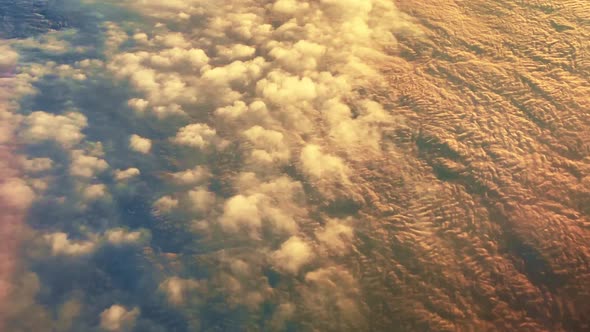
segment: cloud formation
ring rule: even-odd
[[[130,331],[134,326],[136,320],[140,313],[138,308],[129,309],[119,304],[115,304],[110,307],[106,309],[101,313],[100,318],[100,327],[107,331]]]

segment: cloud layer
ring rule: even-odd
[[[0,312],[10,331],[40,330],[75,331],[322,330],[326,331],[500,329],[544,330],[543,322],[552,322],[555,331],[582,328],[588,271],[588,174],[587,123],[572,109],[584,109],[586,92],[581,60],[554,64],[555,54],[541,62],[575,83],[552,91],[544,67],[532,74],[526,52],[501,53],[498,46],[484,45],[476,30],[453,19],[460,14],[491,36],[518,37],[498,30],[479,1],[464,12],[449,1],[398,4],[387,0],[93,1],[67,0],[61,6],[81,9],[89,23],[0,44],[0,129],[0,207],[4,212],[1,229]],[[516,15],[531,17],[535,8],[522,9]],[[516,65],[511,57],[527,59]]]

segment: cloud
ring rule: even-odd
[[[19,54],[15,51],[8,45],[0,44],[0,72],[5,73],[13,69],[13,68],[17,63],[19,58]]]
[[[185,70],[189,69],[197,70],[208,64],[209,58],[203,50],[194,48],[184,49],[175,46],[174,48],[162,50],[157,55],[152,55],[149,59],[150,63],[157,68],[166,69],[174,69]],[[168,42],[173,42],[169,35],[166,37]]]
[[[159,289],[165,293],[169,302],[175,305],[180,305],[184,304],[188,296],[190,296],[199,289],[200,285],[198,281],[189,279],[184,279],[177,277],[170,277],[165,280],[160,284]]]
[[[228,46],[221,45],[217,46],[217,54],[222,57],[226,60],[242,60],[253,57],[257,49],[254,47],[242,44],[235,44],[228,47]]]
[[[164,213],[169,212],[177,207],[178,207],[179,203],[178,199],[176,199],[170,196],[163,196],[154,202],[153,206],[156,211],[160,213]]]
[[[96,200],[101,198],[105,196],[107,193],[107,189],[105,185],[103,184],[93,184],[84,188],[82,194],[85,200],[90,201]]]
[[[286,177],[280,177],[268,182],[261,182],[254,173],[247,172],[239,175],[236,180],[236,186],[242,193],[229,198],[224,205],[223,213],[219,219],[219,223],[224,231],[236,234],[244,230],[249,237],[257,239],[261,236],[263,229],[270,234],[294,234],[298,229],[296,219],[304,217],[306,211],[299,206],[298,198],[302,195],[303,190],[301,184]]]
[[[53,161],[49,158],[33,158],[31,159],[23,159],[22,164],[24,170],[29,173],[39,173],[47,171],[51,169],[52,169],[53,165],[54,165]]]
[[[168,174],[171,181],[178,185],[195,185],[200,183],[206,180],[210,177],[210,172],[206,167],[202,166],[196,166],[195,168],[173,173]]]
[[[139,308],[129,309],[119,304],[115,304],[110,307],[104,310],[100,315],[100,327],[107,331],[130,331],[134,326],[137,319],[140,314]]]
[[[135,168],[127,168],[129,169],[121,170],[115,170],[114,175],[116,180],[119,181],[125,181],[132,178],[140,175],[141,173],[139,169]]]
[[[337,320],[342,323],[340,326],[344,326],[348,329],[352,328],[357,329],[367,329],[366,322],[362,315],[362,303],[357,300],[360,295],[359,285],[357,281],[351,273],[341,266],[327,266],[309,272],[305,274],[306,287],[302,293],[307,314],[312,320],[317,320],[321,326],[321,321]]]
[[[236,195],[225,202],[223,214],[219,221],[223,229],[229,232],[237,233],[242,228],[251,233],[251,234],[255,234],[261,229],[262,219],[258,206],[261,197],[257,195],[244,196],[246,195]]]
[[[304,240],[296,236],[293,236],[282,244],[280,248],[271,254],[271,259],[275,267],[281,271],[293,274],[297,274],[301,268],[312,261],[315,255],[311,246]]]
[[[197,187],[192,190],[188,191],[187,196],[187,200],[188,208],[193,211],[201,213],[205,213],[214,207],[216,200],[215,194],[211,192],[204,187]]]
[[[254,148],[250,153],[251,161],[257,164],[287,163],[290,159],[290,152],[288,147],[284,141],[284,136],[281,132],[269,129],[266,129],[260,126],[253,126],[243,132],[243,136],[252,144]]]
[[[111,15],[108,10],[96,16],[113,20],[102,25],[104,45],[100,60],[86,60],[70,63],[65,59],[23,69],[24,82],[18,89],[34,93],[32,82],[52,73],[84,92],[87,87],[101,96],[103,85],[113,88],[117,106],[126,103],[130,114],[108,116],[80,106],[90,121],[79,112],[49,113],[39,111],[23,117],[19,137],[27,144],[54,141],[66,149],[70,157],[69,173],[81,198],[87,201],[109,198],[122,200],[107,207],[89,204],[87,225],[80,225],[87,240],[72,239],[64,229],[43,236],[53,255],[88,256],[101,246],[141,244],[146,273],[157,273],[171,269],[184,277],[167,277],[158,287],[170,304],[191,306],[183,312],[189,322],[198,322],[202,307],[223,299],[229,304],[219,309],[219,317],[244,309],[258,317],[262,303],[277,303],[272,320],[277,328],[298,315],[308,298],[291,297],[287,288],[321,291],[313,287],[329,280],[346,280],[321,271],[331,264],[332,257],[349,251],[354,233],[353,224],[343,220],[327,220],[318,209],[323,197],[335,187],[349,186],[354,152],[369,150],[379,156],[383,127],[392,123],[385,109],[368,94],[361,97],[360,88],[369,90],[383,81],[372,62],[387,57],[375,41],[392,42],[388,13],[396,9],[382,0],[310,1],[176,1],[96,1],[101,6],[122,6],[126,15]],[[129,308],[117,303],[100,314],[100,327],[110,331],[132,330],[140,310],[127,303]],[[172,230],[169,236],[157,236],[151,244],[149,230],[131,229],[124,223],[147,217],[141,212],[146,202],[154,214],[171,213],[167,219],[193,218],[198,221],[163,220],[153,231]],[[127,136],[109,135],[104,122],[112,118],[129,120],[138,133],[157,133],[153,137]],[[125,148],[144,154],[152,152],[152,140],[160,142],[163,134],[170,138],[153,157],[154,163],[134,165]],[[59,172],[62,163],[56,157],[54,166],[50,159],[28,159],[24,164],[30,173]],[[200,240],[198,263],[206,271],[206,281],[180,258]],[[31,204],[36,189],[44,186],[22,179],[23,207]],[[98,177],[109,170],[110,164],[117,168],[111,172],[118,185],[98,183]],[[110,229],[94,229],[100,219],[119,224]],[[190,238],[192,225],[204,231],[206,239]],[[325,311],[332,307],[318,299],[314,310]],[[318,270],[302,279],[294,277],[312,268]],[[350,297],[342,295],[336,304],[343,308]],[[149,191],[154,187],[160,196],[152,203]],[[0,60],[9,69],[16,59]],[[129,289],[116,289],[117,294],[129,295]],[[85,135],[106,144],[87,142]],[[282,276],[277,280],[270,280],[277,270]],[[113,281],[126,278],[122,275],[115,275]],[[84,98],[71,98],[73,104]],[[204,150],[191,153],[189,148]]]
[[[121,228],[113,228],[115,229],[110,229],[105,232],[104,236],[107,242],[114,245],[133,244],[141,243],[147,241],[150,236],[149,232],[145,230],[135,231],[129,231],[125,229]]]
[[[139,136],[135,134],[134,134],[130,136],[129,143],[129,147],[133,150],[140,153],[145,154],[149,153],[152,147],[152,143],[150,139],[144,138]]]
[[[0,201],[5,209],[14,209],[22,211],[27,209],[35,199],[35,193],[25,181],[19,178],[14,177],[0,180]],[[4,213],[9,213],[9,211],[5,211]]]
[[[135,111],[140,114],[141,114],[146,111],[150,103],[146,100],[138,98],[133,98],[129,100],[128,101],[128,106]]]
[[[176,144],[202,149],[207,147],[212,144],[216,137],[216,130],[211,128],[207,124],[197,123],[188,125],[180,129],[176,135],[172,140]]]
[[[89,254],[94,252],[97,246],[94,241],[74,241],[70,240],[68,234],[61,232],[58,232],[45,235],[44,234],[44,238],[50,246],[52,255],[79,256]]]
[[[98,157],[91,155],[86,154],[86,152],[82,150],[74,150],[71,152],[71,156],[70,175],[81,178],[93,178],[98,174],[107,170],[109,166],[106,161]]]
[[[69,148],[77,144],[85,137],[81,131],[87,126],[87,119],[83,114],[76,112],[69,112],[63,115],[56,115],[40,111],[36,111],[28,115],[24,120],[24,127],[20,134],[21,138],[28,143],[37,143],[50,140],[54,141],[60,144],[65,148]]]
[[[258,91],[264,99],[276,105],[292,105],[298,103],[312,102],[318,95],[317,86],[311,78],[307,77],[303,77],[303,78],[280,71],[273,71],[267,75],[267,77],[257,82],[257,87]]]
[[[311,180],[322,181],[327,181],[343,183],[349,183],[348,179],[349,169],[342,158],[326,153],[322,152],[320,146],[313,144],[308,144],[302,149],[300,157],[302,170]]]
[[[323,229],[317,230],[315,234],[319,242],[332,252],[338,254],[342,254],[347,252],[354,236],[354,230],[349,224],[349,220],[329,219]]]

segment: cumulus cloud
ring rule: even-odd
[[[326,153],[322,152],[322,149],[318,145],[312,144],[308,144],[302,149],[300,157],[302,165],[302,171],[313,180],[323,180],[348,183],[349,169],[342,158]]]
[[[128,0],[105,2],[133,10],[148,19],[141,22],[108,22],[104,24],[104,62],[86,60],[71,64],[54,63],[29,69],[28,76],[35,77],[53,73],[62,78],[94,82],[93,72],[123,81],[132,91],[124,99],[138,125],[160,126],[171,139],[154,166],[167,167],[155,171],[165,181],[161,196],[151,203],[154,212],[199,219],[198,226],[207,229],[207,243],[214,243],[215,253],[204,252],[202,262],[210,268],[211,296],[217,297],[219,291],[233,305],[241,305],[254,312],[266,300],[276,300],[281,304],[272,316],[276,328],[297,314],[301,303],[289,303],[297,299],[286,298],[284,285],[293,282],[293,277],[317,265],[325,266],[331,258],[319,252],[345,253],[353,241],[352,223],[334,219],[321,226],[316,219],[316,202],[334,187],[350,184],[351,165],[347,162],[352,152],[369,148],[379,155],[382,127],[392,123],[387,111],[369,96],[359,97],[358,89],[380,84],[380,77],[372,62],[387,56],[379,45],[394,42],[391,32],[394,5],[382,0],[310,1],[279,0],[249,1],[154,1]],[[69,174],[76,179],[77,191],[86,202],[109,196],[107,187],[95,179],[113,165],[126,165],[108,154],[118,150],[109,137],[103,138],[108,153],[84,140],[84,128],[95,125],[78,112],[55,113],[35,112],[23,117],[19,135],[27,144],[53,140],[70,151]],[[44,236],[54,255],[78,256],[90,254],[100,245],[146,244],[150,232],[116,227],[99,236],[88,234],[88,240],[73,240],[63,231]],[[186,304],[203,282],[180,273],[186,278],[172,277],[161,282],[159,289],[173,305]],[[108,331],[131,330],[140,310],[116,304],[101,313],[99,326]],[[112,171],[118,190],[124,188],[134,195],[135,185],[151,176],[155,170],[141,166]],[[347,279],[319,269],[298,281],[306,289]],[[159,266],[175,261],[173,268],[189,275],[193,269],[184,268],[179,260],[146,250],[144,255]],[[152,138],[131,135],[127,148],[143,154],[152,152]],[[48,171],[53,167],[51,160],[31,159],[24,163],[31,174]],[[20,181],[23,207],[33,200],[30,182]],[[271,267],[287,278],[270,287],[265,273]],[[180,147],[203,150],[184,160],[172,160]],[[16,63],[7,52],[0,60],[0,69]],[[344,308],[348,297],[343,295],[336,306]],[[146,174],[126,185],[120,184],[142,173]],[[196,307],[189,315],[192,322],[199,311]],[[215,265],[217,255],[223,256],[221,267]],[[318,191],[317,197],[308,197],[309,191]],[[314,307],[319,311],[331,306],[322,302],[323,307]],[[182,233],[184,225],[173,225]],[[298,179],[303,175],[305,187]]]
[[[156,211],[162,213],[170,212],[172,210],[179,206],[179,200],[170,196],[163,196],[154,202],[153,206]]]
[[[290,158],[290,152],[288,147],[284,141],[284,136],[281,132],[269,129],[266,129],[260,126],[253,126],[243,132],[243,136],[252,144],[254,148],[250,153],[250,157],[252,161],[258,164],[287,163]]]
[[[349,224],[350,220],[329,219],[323,229],[318,230],[315,234],[319,242],[331,251],[338,254],[346,252],[354,236],[353,228]]]
[[[209,211],[214,205],[216,201],[216,195],[203,187],[197,187],[192,190],[188,191],[187,196],[187,204],[189,205],[189,209],[201,213],[205,213]]]
[[[92,178],[104,171],[109,167],[108,163],[104,160],[96,156],[87,154],[87,152],[80,150],[74,150],[71,152],[71,156],[70,175],[81,178]]]
[[[179,305],[184,304],[188,296],[191,296],[191,294],[198,290],[200,286],[198,281],[190,279],[185,279],[177,277],[170,277],[165,280],[160,284],[159,289],[166,294],[166,296],[169,302],[175,305]]]
[[[183,145],[196,148],[205,148],[212,144],[216,137],[216,130],[211,128],[207,124],[197,123],[188,125],[180,129],[176,135],[172,140],[175,144]]]
[[[19,58],[19,54],[8,45],[4,44],[0,44],[0,72],[5,73],[12,69],[17,63]]]
[[[107,193],[107,189],[105,185],[103,184],[93,184],[84,188],[82,193],[85,200],[90,201],[96,200],[101,198],[105,196]]]
[[[129,147],[133,150],[140,153],[145,154],[149,153],[152,147],[152,143],[151,140],[134,134],[130,136],[129,143]]]
[[[262,219],[260,212],[257,206],[261,196],[253,195],[248,196],[238,195],[227,200],[224,206],[224,210],[223,215],[220,219],[221,226],[226,230],[234,233],[240,231],[240,227],[252,232],[258,232],[261,227]]]
[[[295,220],[306,212],[295,202],[302,193],[301,184],[285,177],[281,177],[269,182],[261,182],[254,173],[244,173],[236,180],[236,186],[243,192],[228,199],[224,204],[223,213],[219,219],[219,223],[224,231],[235,234],[244,231],[252,238],[259,238],[262,230],[266,227],[271,234],[293,234],[299,229]]]
[[[14,177],[0,180],[0,200],[5,208],[11,209],[24,210],[29,207],[35,198],[35,194],[33,190],[23,179]]]
[[[29,173],[38,173],[43,172],[49,170],[53,167],[53,162],[54,161],[49,158],[34,158],[30,159],[23,159],[22,163],[23,165],[24,170]]]
[[[74,146],[84,138],[84,134],[81,132],[87,125],[87,119],[83,114],[76,112],[69,112],[63,115],[56,115],[41,111],[36,111],[28,115],[24,120],[24,127],[21,132],[21,138],[28,143],[36,143],[44,141],[51,140],[56,142],[67,148]]]
[[[68,234],[61,232],[58,232],[50,234],[44,235],[44,238],[50,246],[52,255],[57,255],[76,256],[85,255],[94,252],[97,246],[95,241],[78,241],[69,239]]]
[[[121,170],[115,170],[114,175],[116,180],[119,181],[125,181],[132,178],[140,175],[141,173],[139,169],[135,168],[127,168],[129,169]]]
[[[107,242],[115,245],[130,244],[136,244],[145,241],[149,238],[149,234],[146,230],[134,231],[129,231],[125,229],[121,228],[113,228],[115,229],[110,229],[105,232],[104,236]]]
[[[305,241],[297,236],[293,236],[283,243],[280,248],[271,254],[271,260],[276,268],[287,273],[297,274],[301,268],[313,260],[315,255],[311,246]]]
[[[100,327],[107,331],[115,331],[119,332],[131,330],[134,326],[138,317],[140,314],[139,308],[135,308],[129,309],[119,304],[115,304],[110,307],[104,310],[100,315]]]
[[[257,49],[254,47],[242,44],[236,44],[229,46],[221,45],[217,46],[217,54],[227,60],[242,60],[253,57]]]
[[[341,266],[328,266],[306,273],[305,278],[307,285],[302,294],[308,315],[313,319],[324,320],[340,320],[346,328],[361,329],[366,329],[366,322],[362,316],[362,311],[361,303],[357,299],[360,294],[359,286],[358,282],[351,273]]]
[[[303,78],[280,71],[273,71],[266,76],[268,77],[258,81],[257,86],[258,90],[262,97],[263,97],[271,103],[278,105],[311,102],[318,96],[317,87],[314,81],[308,77],[303,77]]]
[[[171,173],[170,172],[169,177],[172,182],[178,185],[195,185],[200,183],[204,181],[210,177],[210,172],[206,167],[202,166],[196,166],[195,168],[177,172]]]

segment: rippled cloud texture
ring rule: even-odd
[[[587,238],[588,208],[573,207],[565,214],[567,203],[539,204],[546,211],[521,208],[505,189],[518,187],[495,181],[480,155],[510,158],[510,154],[471,139],[461,142],[462,130],[452,120],[437,130],[438,116],[425,116],[422,101],[435,95],[441,106],[476,97],[443,88],[428,86],[424,77],[444,70],[416,59],[434,44],[433,26],[419,23],[421,14],[387,0],[290,0],[236,1],[171,0],[63,1],[52,4],[70,26],[0,43],[0,171],[0,208],[3,212],[0,234],[0,317],[7,331],[296,331],[366,331],[531,328],[568,329],[558,323],[568,315],[583,327],[583,281],[589,281],[588,250],[575,246]],[[561,251],[571,259],[569,268],[579,272],[578,277],[553,286],[531,268],[552,272],[559,281],[561,261],[540,250],[556,240],[539,235],[523,242],[525,221],[564,223]],[[588,195],[588,153],[584,162],[553,165],[574,168],[580,177],[578,190]],[[542,301],[551,302],[559,314],[550,313]],[[515,251],[528,252],[515,260],[508,257]],[[476,185],[464,184],[464,175]]]

